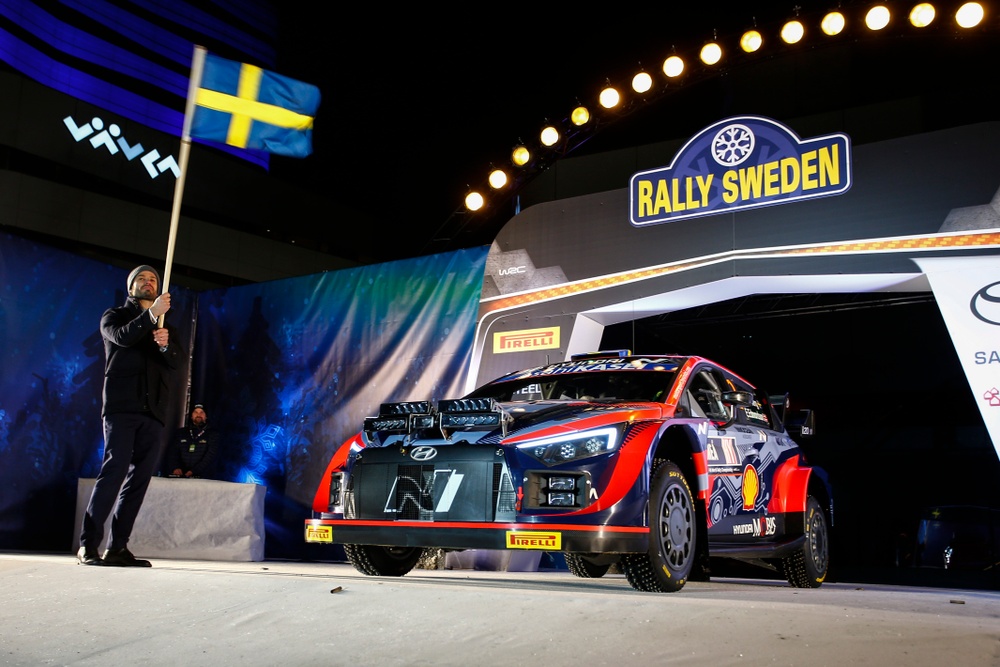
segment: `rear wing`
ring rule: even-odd
[[[815,434],[815,414],[812,409],[804,408],[793,409],[788,392],[784,394],[768,396],[770,403],[779,421],[792,437],[808,438]]]

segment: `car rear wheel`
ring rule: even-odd
[[[610,569],[610,563],[604,564],[596,564],[577,554],[565,553],[564,557],[569,572],[580,578],[599,578],[604,576]]]
[[[361,573],[370,576],[403,576],[413,569],[423,553],[423,549],[418,547],[387,547],[368,545],[360,545],[344,544],[343,549],[350,563]]]
[[[654,592],[674,592],[680,590],[686,583],[695,561],[697,534],[697,515],[692,494],[687,481],[680,469],[673,462],[661,461],[654,470],[648,507],[650,532],[650,544],[646,553],[622,555],[621,568],[633,589]]]
[[[818,588],[826,578],[829,565],[828,539],[826,518],[818,501],[810,495],[807,499],[805,518],[805,541],[803,547],[781,561],[781,569],[788,582],[794,587],[807,588]]]

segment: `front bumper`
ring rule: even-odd
[[[564,524],[392,521],[337,519],[307,519],[305,523],[305,539],[307,543],[330,544],[358,544],[394,547],[421,547],[457,550],[474,549],[563,551],[585,553],[625,553],[646,552],[648,545],[649,527],[587,526]]]

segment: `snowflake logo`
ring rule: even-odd
[[[720,164],[726,166],[735,166],[746,160],[753,151],[755,144],[755,134],[744,124],[732,124],[722,128],[714,137],[712,147],[713,158]]]

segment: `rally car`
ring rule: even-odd
[[[306,542],[340,544],[352,565],[365,575],[402,576],[414,568],[426,548],[561,551],[570,572],[581,577],[601,577],[615,564],[633,588],[642,591],[678,592],[689,579],[705,580],[716,557],[734,559],[777,570],[795,587],[820,587],[829,569],[828,526],[832,526],[832,493],[826,472],[809,464],[794,437],[810,435],[814,421],[809,410],[787,415],[787,394],[776,401],[730,370],[699,356],[633,355],[626,350],[573,356],[570,360],[508,374],[459,399],[388,403],[334,454],[315,496],[312,517],[304,522]]]

